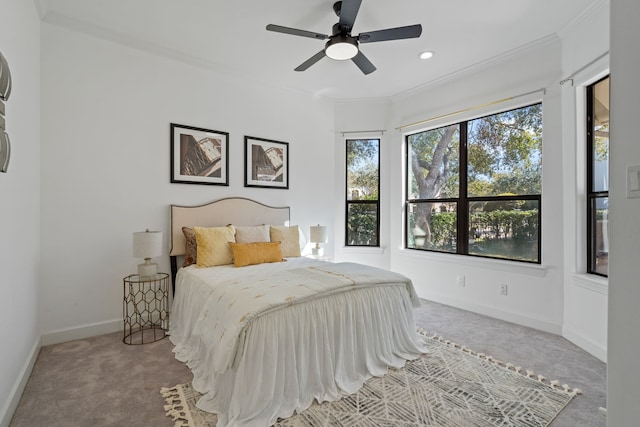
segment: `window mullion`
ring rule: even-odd
[[[468,206],[468,194],[467,187],[468,183],[467,148],[467,122],[461,122],[459,129],[460,134],[459,151],[459,188],[457,212],[457,252],[460,254],[468,254],[469,237],[468,234],[469,211]]]

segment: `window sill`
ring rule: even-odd
[[[475,267],[491,270],[496,270],[538,277],[545,277],[549,268],[538,264],[523,263],[515,261],[506,261],[494,259],[476,257],[463,255],[439,253],[434,252],[420,251],[405,249],[400,249],[400,255],[419,259],[429,259],[435,261]]]
[[[603,277],[598,276],[584,273],[574,273],[572,276],[574,285],[603,295],[608,296],[608,279]]]
[[[342,252],[346,254],[361,254],[382,255],[384,252],[384,247],[370,247],[346,246],[342,246]]]

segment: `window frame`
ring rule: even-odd
[[[381,170],[380,166],[381,154],[381,138],[378,137],[374,138],[349,138],[345,139],[345,213],[344,246],[350,248],[373,248],[380,247],[380,210],[380,188]],[[376,200],[349,200],[349,166],[347,161],[350,141],[364,141],[362,140],[373,141],[377,141],[378,145],[377,156],[377,192],[378,196]],[[375,205],[376,209],[376,225],[375,229],[376,239],[375,245],[357,245],[349,243],[349,210],[351,205]]]
[[[609,198],[609,191],[594,191],[594,162],[595,136],[593,131],[593,127],[594,108],[593,104],[594,92],[596,85],[610,78],[610,74],[596,80],[586,86],[586,115],[585,119],[586,131],[586,229],[586,273],[608,278],[608,274],[600,273],[593,268],[596,264],[596,251],[594,247],[595,235],[595,225],[597,222],[597,216],[596,199]]]
[[[542,100],[476,117],[472,117],[458,122],[406,134],[404,138],[405,156],[404,162],[405,172],[404,229],[404,249],[411,250],[468,256],[486,259],[542,265],[542,188],[540,194],[530,195],[498,196],[468,196],[468,122],[511,111],[538,105],[543,106]],[[508,258],[469,253],[469,207],[472,202],[486,202],[489,201],[536,201],[538,205],[537,256],[536,261],[522,259]],[[409,199],[409,191],[411,187],[409,162],[410,156],[409,139],[412,135],[452,125],[459,125],[459,188],[458,197],[454,198],[424,199]],[[457,204],[456,213],[456,248],[455,252],[433,249],[410,247],[410,205],[420,203],[453,203]]]

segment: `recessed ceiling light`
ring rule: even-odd
[[[425,51],[419,54],[419,58],[424,60],[432,58],[434,56],[434,52],[432,51]]]

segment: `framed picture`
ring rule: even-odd
[[[289,183],[288,176],[289,174],[289,143],[260,138],[245,136],[245,187],[259,187],[289,189]]]
[[[221,185],[228,186],[229,165],[229,133],[225,132],[176,124],[171,123],[171,183],[179,183]]]

